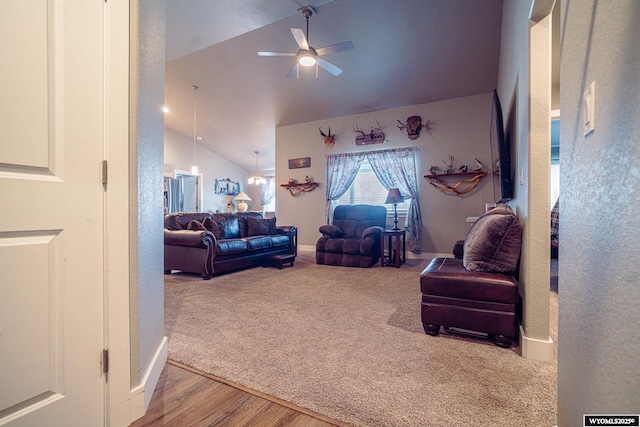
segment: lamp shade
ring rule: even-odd
[[[391,188],[388,194],[386,199],[385,204],[391,204],[400,203],[404,202],[404,200],[400,193],[399,189],[397,188]]]
[[[233,198],[233,200],[238,201],[252,201],[252,200],[246,193],[242,192],[241,192]]]

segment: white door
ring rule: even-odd
[[[181,211],[186,212],[198,212],[199,210],[198,196],[199,180],[198,182],[199,176],[184,175],[180,175],[179,178],[181,183],[182,191],[182,202]]]
[[[21,426],[103,426],[105,381],[100,362],[103,341],[103,190],[101,180],[101,160],[103,156],[103,0],[0,0],[0,195],[0,425]]]

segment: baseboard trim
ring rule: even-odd
[[[522,325],[520,325],[520,345],[522,357],[526,359],[535,360],[546,362],[552,362],[554,358],[554,354],[553,341],[550,337],[546,340],[530,338],[525,335]]]
[[[412,252],[408,251],[407,252],[407,258],[410,259],[427,259],[440,258],[444,257],[447,258],[451,258],[454,256],[450,253],[431,253],[423,252],[419,254],[416,254]]]
[[[130,421],[132,422],[144,416],[148,407],[161,373],[167,361],[168,355],[168,340],[165,335],[146,373],[140,385],[130,391],[131,413]]]

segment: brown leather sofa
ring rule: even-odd
[[[164,224],[164,272],[169,275],[173,270],[201,274],[203,279],[208,280],[214,275],[235,270],[263,265],[264,260],[272,255],[285,254],[297,255],[297,228],[293,226],[277,226],[274,218],[265,220],[259,212],[231,213],[195,213],[179,212],[165,215]]]
[[[481,216],[473,225],[463,242],[456,242],[454,249],[455,258],[434,258],[420,275],[420,287],[422,295],[421,317],[425,333],[435,336],[439,334],[441,325],[447,331],[491,338],[499,347],[510,347],[517,335],[518,328],[517,313],[520,301],[517,282],[522,230],[515,214],[506,206],[489,212]]]
[[[351,267],[370,267],[379,261],[381,254],[380,244],[381,234],[386,225],[387,211],[384,206],[364,205],[338,205],[334,211],[333,224],[322,225],[319,230],[322,235],[316,243],[316,263],[320,264]]]

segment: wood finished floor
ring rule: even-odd
[[[348,427],[348,425],[278,399],[223,380],[173,361],[168,361],[160,377],[150,404],[144,417],[134,422],[130,427],[167,426],[187,426],[191,427],[206,426],[273,426],[327,427],[331,426]]]

